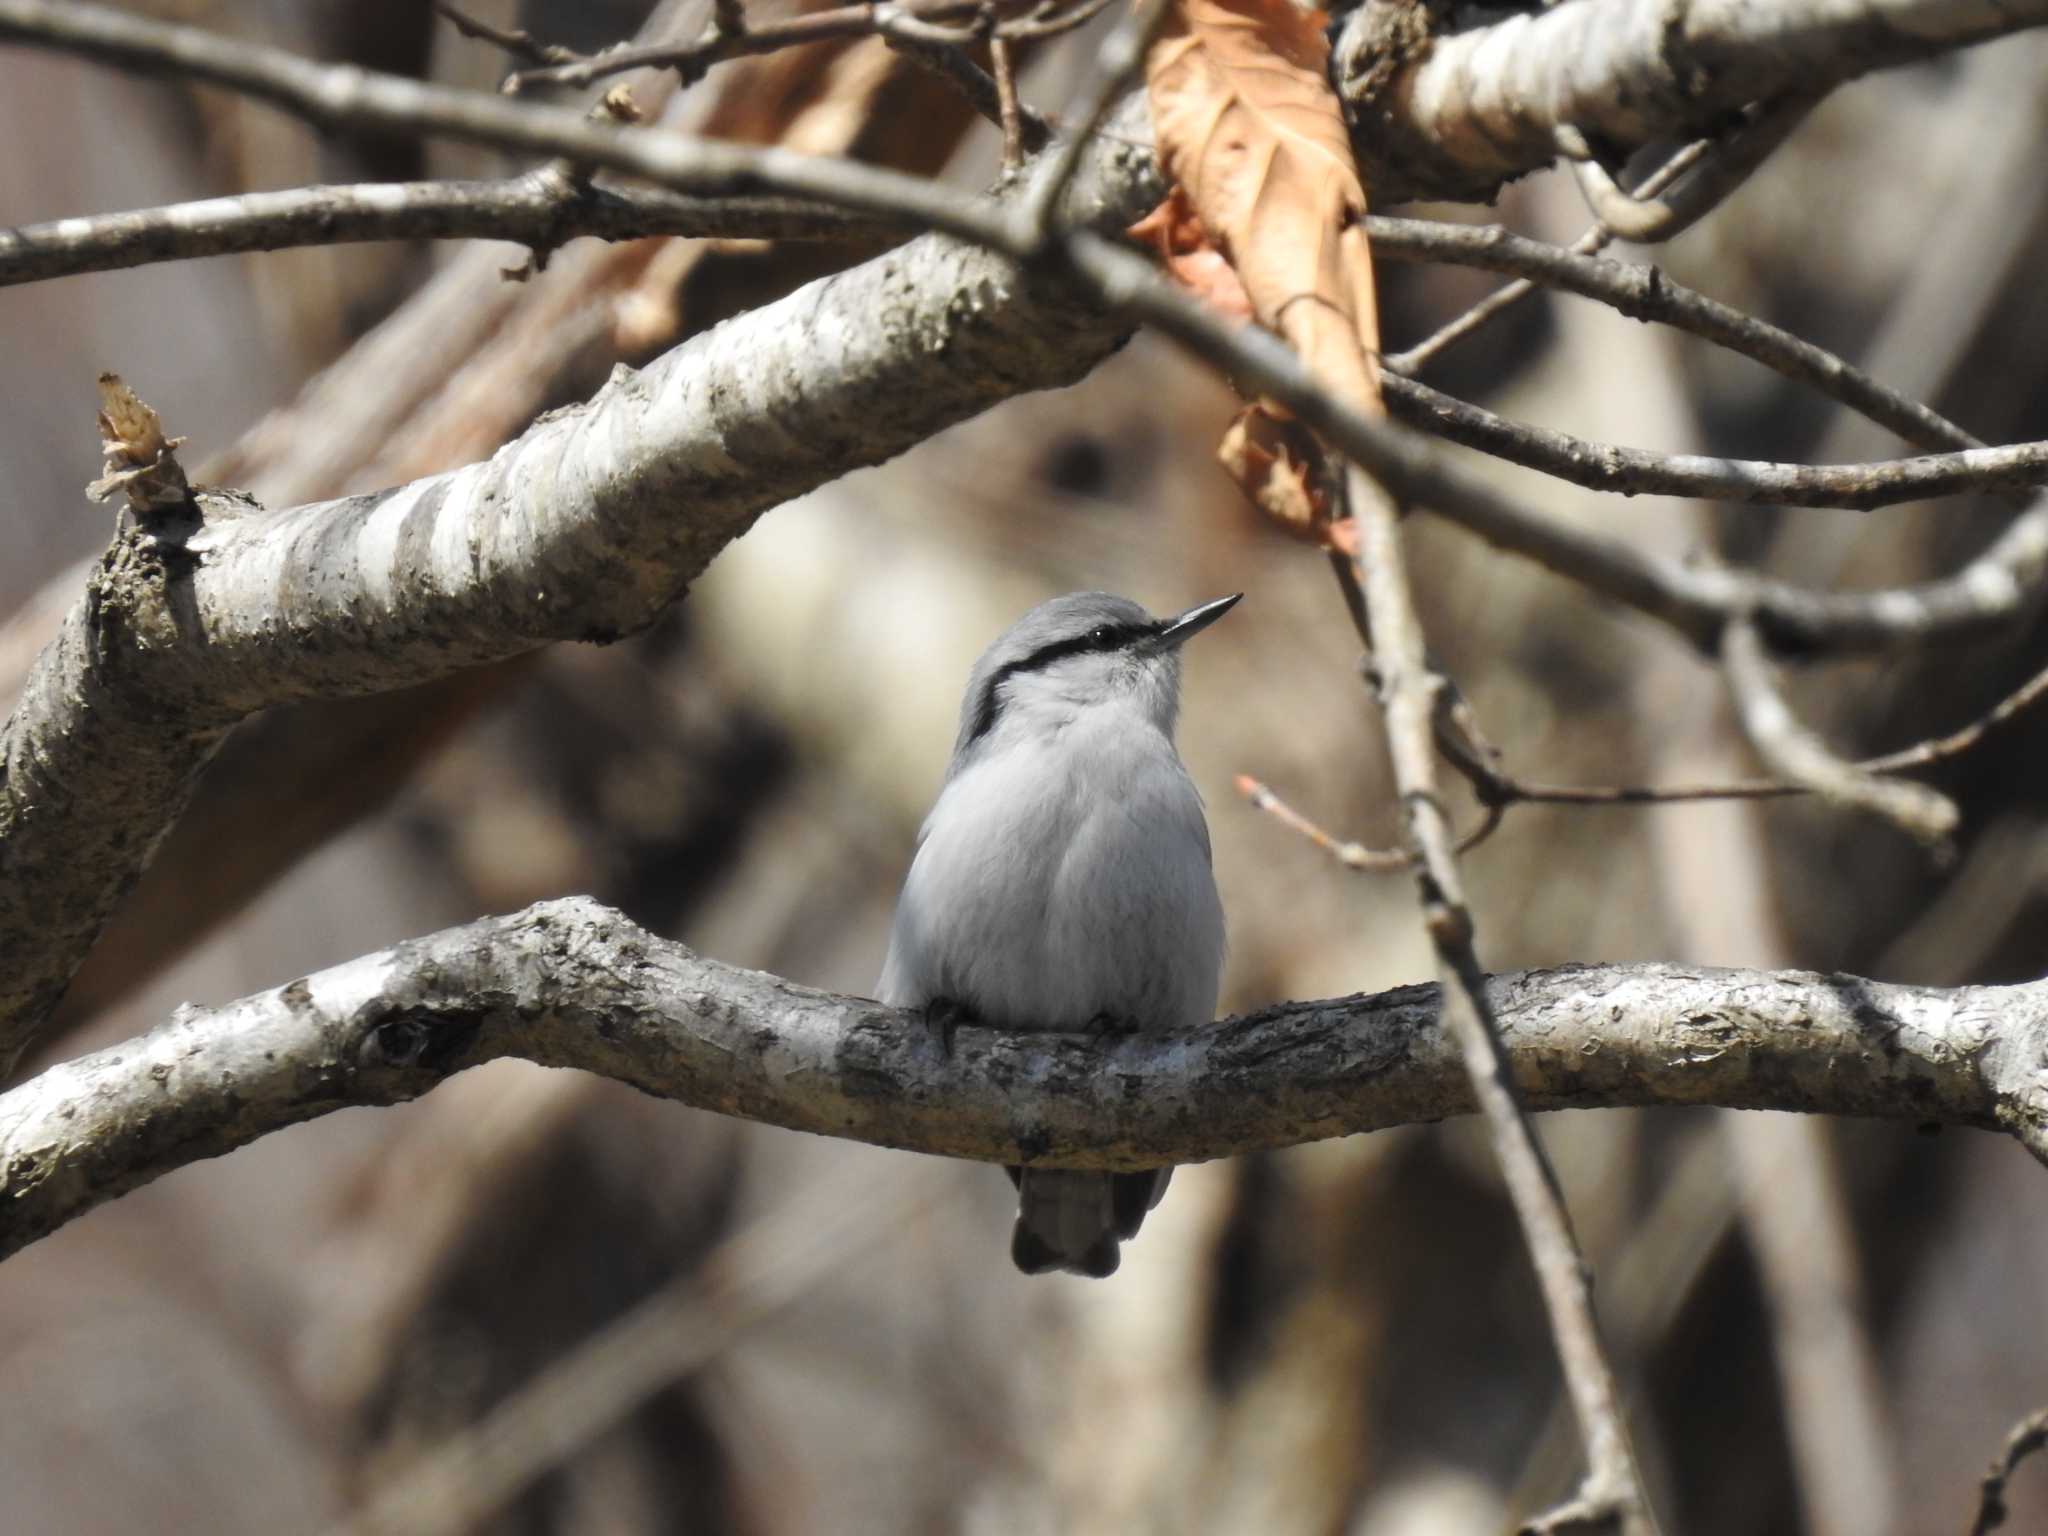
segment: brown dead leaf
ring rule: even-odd
[[[1175,279],[1214,309],[1241,323],[1255,319],[1252,303],[1233,267],[1209,237],[1184,189],[1176,184],[1158,206],[1126,231],[1127,236],[1152,246]]]
[[[97,414],[107,474],[87,487],[88,497],[100,503],[125,490],[137,514],[186,503],[191,497],[185,474],[174,452],[186,439],[166,437],[160,417],[117,375],[110,372],[98,376],[100,408]]]
[[[1160,155],[1170,176],[1187,191],[1194,213],[1237,272],[1258,319],[1290,340],[1316,377],[1358,409],[1379,410],[1377,318],[1373,273],[1363,225],[1366,202],[1338,101],[1326,78],[1327,46],[1318,19],[1283,0],[1176,0],[1176,14],[1147,57],[1147,80]]]
[[[1219,461],[1253,503],[1290,534],[1317,543],[1326,543],[1330,506],[1327,486],[1320,470],[1323,452],[1308,428],[1294,419],[1277,416],[1270,407],[1256,402],[1238,414],[1216,450]]]

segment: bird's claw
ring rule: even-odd
[[[927,1028],[942,1057],[951,1060],[955,1035],[960,1024],[971,1021],[971,1013],[952,999],[933,999],[925,1006],[924,1015]]]

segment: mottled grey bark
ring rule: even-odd
[[[1751,104],[1814,96],[1875,70],[1931,57],[2048,22],[2048,0],[1705,0],[1573,0],[1501,19],[1499,9],[1470,7],[1463,31],[1456,6],[1447,20],[1415,0],[1368,0],[1342,20],[1335,41],[1333,71],[1352,120],[1354,146],[1376,205],[1419,198],[1490,201],[1506,181],[1553,163],[1574,132],[1594,150],[1622,155],[1659,140],[1715,133]]]
[[[1457,1045],[1440,1025],[1435,986],[1283,1005],[1180,1034],[1102,1039],[960,1030],[948,1057],[918,1016],[722,964],[656,938],[590,900],[567,899],[417,939],[215,1009],[186,1008],[145,1037],[60,1065],[0,1096],[0,1255],[11,1253],[92,1207],[173,1169],[341,1107],[407,1101],[468,1066],[505,1056],[597,1072],[675,1101],[793,1129],[972,1159],[1131,1169],[1201,1160],[1470,1112],[1474,1101]],[[1937,991],[1806,972],[1770,973],[1654,965],[1575,966],[1492,978],[1488,985],[1521,1095],[1535,1109],[1687,1104],[1790,1110],[2010,1130],[2039,1155],[2048,1142],[2048,983]]]

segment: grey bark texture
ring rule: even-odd
[[[982,1161],[1130,1169],[1203,1160],[1472,1112],[1472,1087],[1432,986],[1282,1005],[1175,1035],[1104,1039],[960,1029],[947,1056],[920,1016],[723,964],[651,935],[598,903],[574,897],[423,937],[213,1009],[187,1008],[145,1036],[58,1066],[0,1096],[0,1257],[16,1251],[93,1207],[173,1169],[346,1106],[402,1103],[471,1065],[506,1056],[599,1073],[677,1102],[797,1130]],[[1487,984],[1518,1090],[1533,1110],[1673,1104],[1787,1110],[2008,1130],[2039,1156],[2048,1145],[2048,983],[1941,990],[1806,972],[1755,972],[1652,964],[1576,966],[1492,977]]]
[[[1352,120],[1354,146],[1376,205],[1421,198],[1489,201],[1506,181],[1553,163],[1568,146],[1621,155],[1656,139],[1710,134],[1751,105],[1811,97],[1876,70],[1938,55],[2048,21],[2048,0],[1850,0],[1760,4],[1753,0],[1576,0],[1500,19],[1499,10],[1432,6],[1413,0],[1369,0],[1339,23],[1332,68]]]

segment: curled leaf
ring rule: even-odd
[[[1176,184],[1158,206],[1127,230],[1126,234],[1155,248],[1170,273],[1201,300],[1232,319],[1247,323],[1255,317],[1252,303],[1234,269],[1209,236],[1184,189]]]
[[[1359,409],[1378,410],[1376,298],[1363,218],[1367,204],[1338,101],[1326,77],[1328,47],[1316,17],[1283,0],[1177,0],[1175,16],[1147,56],[1148,90],[1161,158],[1207,232],[1236,271],[1258,320],[1287,337],[1322,383]]]
[[[1296,419],[1279,417],[1265,404],[1253,404],[1240,413],[1224,436],[1217,450],[1219,461],[1255,506],[1291,535],[1318,543],[1326,543],[1331,500],[1323,471],[1323,454],[1312,433]]]
[[[186,439],[166,437],[160,417],[115,373],[102,373],[97,380],[101,404],[97,415],[107,473],[87,487],[87,496],[100,503],[123,491],[138,515],[188,503],[191,491],[175,451]]]

